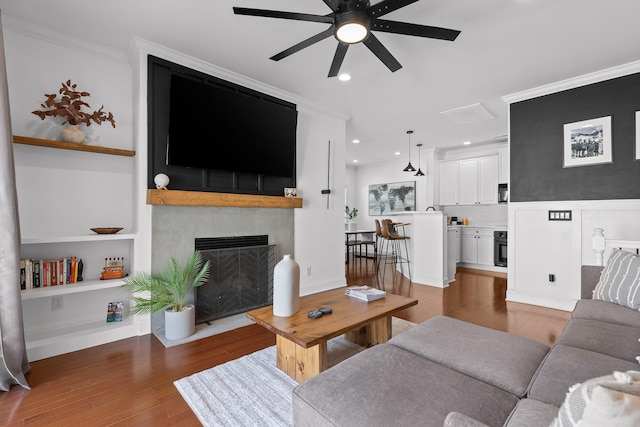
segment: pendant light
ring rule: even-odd
[[[419,160],[418,165],[419,167],[417,173],[416,172],[415,176],[422,176],[426,175],[421,171],[420,163],[421,165],[421,148],[423,144],[417,144],[417,146],[419,149]]]
[[[409,162],[407,166],[403,169],[403,171],[408,172],[412,172],[416,171],[416,170],[411,163],[410,158],[411,137],[411,134],[414,132],[411,130],[406,131],[406,132],[409,136]]]

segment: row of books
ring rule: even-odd
[[[386,292],[382,290],[376,289],[369,286],[363,285],[365,286],[356,286],[348,287],[345,291],[345,295],[368,302],[371,301],[383,298],[386,296]]]
[[[82,280],[82,260],[75,257],[45,260],[23,259],[20,262],[20,289],[22,290],[75,283]]]

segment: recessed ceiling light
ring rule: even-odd
[[[347,73],[343,73],[339,75],[338,79],[341,81],[349,81],[351,79],[351,75]]]
[[[472,143],[470,141],[466,141],[462,144],[465,145],[469,145]]]
[[[360,143],[360,140],[358,139],[354,139],[353,138],[352,143],[356,144]]]
[[[359,160],[355,159],[351,162],[356,163],[358,163],[358,161]]]
[[[393,154],[397,156],[401,155],[401,152],[396,152]]]

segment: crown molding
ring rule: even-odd
[[[127,58],[124,52],[113,49],[100,44],[77,39],[77,38],[61,32],[55,31],[22,19],[3,13],[2,18],[3,29],[20,34],[69,49],[88,54],[121,64],[128,65]]]
[[[571,89],[608,80],[640,72],[640,60],[628,63],[587,74],[530,89],[512,94],[504,96],[501,99],[508,104],[522,101]]]

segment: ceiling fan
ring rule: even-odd
[[[461,33],[457,30],[379,19],[383,16],[419,0],[384,0],[371,6],[370,0],[321,0],[333,11],[326,15],[318,15],[302,13],[238,7],[233,8],[235,14],[325,23],[331,24],[329,28],[271,57],[273,61],[278,61],[331,36],[337,38],[338,44],[329,72],[328,77],[333,77],[337,76],[349,46],[361,42],[393,72],[403,67],[371,32],[378,31],[452,41]]]

